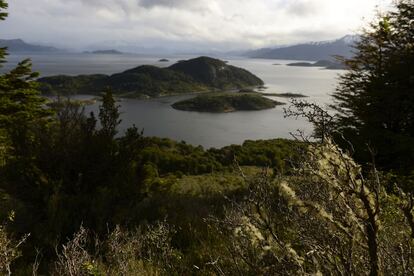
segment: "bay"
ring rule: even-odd
[[[120,126],[121,133],[133,125],[144,129],[145,136],[155,136],[169,138],[208,148],[213,147],[221,147],[232,144],[240,144],[247,140],[269,139],[276,138],[291,138],[291,133],[300,130],[308,134],[312,133],[312,126],[302,118],[284,118],[283,109],[287,107],[290,99],[271,97],[270,98],[287,103],[287,106],[279,106],[273,109],[258,111],[243,111],[222,114],[191,112],[174,110],[170,105],[174,102],[192,97],[192,95],[183,95],[147,100],[121,99],[120,104],[122,122]],[[293,67],[285,65],[293,61],[283,60],[249,59],[237,57],[220,57],[232,65],[244,68],[263,79],[267,88],[264,92],[269,93],[300,93],[309,97],[304,100],[316,103],[326,108],[331,101],[331,96],[338,82],[338,75],[344,71],[339,70],[328,70],[311,67]],[[144,64],[148,64],[163,67],[171,65],[179,60],[192,58],[197,56],[165,56],[153,57],[130,54],[120,55],[72,54],[46,54],[8,55],[8,62],[1,71],[7,71],[25,57],[29,57],[33,60],[34,70],[39,71],[42,76],[61,74],[73,75],[82,74],[112,74]],[[86,108],[87,112],[98,112],[99,102]],[[93,96],[81,95],[76,97],[86,99]],[[167,58],[169,62],[158,62],[162,58]]]

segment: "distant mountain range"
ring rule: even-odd
[[[52,52],[62,52],[63,50],[54,47],[37,45],[30,44],[20,39],[12,39],[8,40],[4,39],[0,39],[0,47],[6,47],[8,48],[8,52],[12,53],[29,52],[37,52],[41,53]]]
[[[348,57],[352,56],[353,47],[352,46],[359,38],[359,36],[352,35],[348,35],[339,39],[331,41],[313,42],[288,46],[268,48],[247,51],[236,54],[251,58],[281,59],[317,61],[324,60],[332,61],[334,60],[333,56],[338,55]],[[27,43],[21,39],[0,39],[0,47],[7,47],[10,53],[43,53],[66,52],[65,50],[59,49],[54,47],[38,45]],[[122,52],[115,50],[97,50],[83,53],[98,54],[122,54]]]
[[[352,45],[359,39],[359,36],[352,35],[348,35],[339,39],[331,41],[314,42],[276,48],[263,48],[246,52],[242,55],[252,58],[280,59],[299,60],[310,60],[314,61],[325,60],[334,60],[333,56],[337,55],[351,58],[353,49]]]

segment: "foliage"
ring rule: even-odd
[[[4,275],[11,275],[12,273],[11,266],[14,261],[21,256],[20,248],[24,242],[25,242],[29,235],[25,235],[19,240],[15,240],[10,237],[6,230],[6,224],[2,224],[0,227],[0,272]]]
[[[235,145],[227,146],[221,149],[210,149],[209,152],[222,164],[226,166],[233,166],[235,161],[241,166],[269,167],[274,169],[279,172],[288,172],[291,167],[291,163],[299,158],[297,148],[303,147],[305,145],[300,142],[284,139],[274,139],[272,140],[258,140],[254,141],[248,140],[241,145]]]
[[[362,106],[367,94],[386,87],[391,94],[387,100],[394,100],[399,90],[407,94],[411,84],[397,64],[410,66],[411,40],[401,30],[411,31],[411,1],[400,1],[396,12],[390,14],[380,27],[370,32],[362,39],[359,59],[349,61],[350,73],[343,78],[347,81],[335,97],[347,99],[354,88],[361,92],[355,102],[355,110],[348,114],[347,106],[337,106],[339,113],[334,125],[326,112],[314,105],[298,102],[290,115],[305,116],[318,126],[316,135],[322,142],[275,140],[248,141],[218,149],[205,149],[166,139],[145,136],[134,125],[121,135],[117,133],[120,111],[112,93],[119,93],[112,85],[105,93],[98,114],[85,114],[83,106],[75,102],[58,98],[57,103],[47,104],[39,95],[29,61],[24,61],[9,73],[0,76],[0,219],[13,214],[9,223],[0,227],[0,269],[2,273],[69,275],[235,275],[310,275],[413,274],[414,218],[414,196],[398,188],[412,182],[411,177],[378,172],[374,162],[364,169],[334,143],[329,135],[341,126],[348,135],[350,130],[360,128],[361,138],[364,131],[381,129],[378,122],[364,113]],[[180,90],[191,81],[199,86],[201,80],[218,87],[245,85],[258,80],[217,60],[199,58],[168,69],[139,67],[115,76],[94,76],[95,81],[108,78],[132,91],[141,85],[157,96],[168,90],[172,78]],[[69,91],[87,86],[89,76],[76,78],[56,77],[52,86],[67,82]],[[410,139],[410,116],[410,115],[395,128],[398,134]],[[380,56],[379,52],[388,58],[386,62],[360,68]],[[199,64],[205,74],[198,75],[199,71],[187,73],[185,68],[195,69]],[[97,84],[97,93],[103,90],[107,82]],[[409,110],[405,103],[396,101],[400,108]],[[379,99],[369,106],[383,107]],[[0,0],[0,10],[8,6]],[[400,45],[391,45],[390,41],[398,41]],[[407,145],[398,140],[403,149]],[[6,15],[0,11],[0,20]]]
[[[153,225],[145,226],[139,228],[134,231],[127,231],[118,226],[109,234],[105,240],[93,239],[91,233],[86,229],[81,226],[78,232],[75,233],[72,239],[68,240],[57,253],[58,258],[51,273],[53,275],[65,275],[69,276],[92,275],[152,275],[167,274],[168,271],[175,271],[172,265],[178,261],[179,257],[171,247],[170,240],[174,230],[164,222],[159,222]],[[99,250],[104,248],[104,252]]]
[[[226,244],[227,251],[217,255],[216,269],[226,274],[236,271],[241,274],[257,273],[263,275],[321,274],[334,275],[410,275],[414,272],[410,261],[413,256],[413,196],[402,194],[398,196],[384,192],[384,178],[373,168],[371,175],[367,178],[362,175],[360,166],[328,139],[324,143],[311,145],[304,160],[297,166],[297,173],[292,177],[278,177],[274,180],[265,173],[249,182],[250,195],[240,202],[235,202],[226,212],[225,219],[211,220],[222,232],[224,237],[231,237]]]
[[[408,171],[414,168],[414,154],[412,145],[414,141],[414,108],[413,88],[414,84],[413,74],[414,58],[414,30],[412,23],[414,16],[414,3],[410,0],[402,0],[395,3],[395,9],[382,15],[365,30],[356,46],[355,56],[345,61],[349,71],[340,78],[340,84],[333,96],[335,100],[333,107],[338,112],[335,121],[336,128],[344,134],[347,139],[351,141],[358,150],[358,160],[366,162],[371,160],[371,153],[366,149],[367,142],[373,151],[377,152],[376,161],[382,168]]]
[[[8,14],[8,13],[4,11],[7,10],[8,6],[7,2],[4,1],[6,0],[0,0],[0,21],[5,20]],[[7,53],[5,48],[0,48],[0,65],[5,62],[5,59],[4,59]]]
[[[107,137],[112,139],[117,133],[116,128],[122,122],[119,120],[120,114],[119,110],[118,110],[120,106],[116,106],[115,100],[113,97],[111,90],[107,90],[105,94],[103,95],[102,100],[102,105],[99,112],[99,118],[101,123],[101,127],[100,134]]]

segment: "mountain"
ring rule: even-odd
[[[348,35],[333,41],[315,42],[295,45],[277,48],[264,48],[246,52],[245,55],[252,58],[281,59],[298,60],[311,60],[315,61],[322,60],[332,60],[334,55],[338,55],[346,57],[352,56],[353,47],[352,46],[359,38],[359,36]]]
[[[228,65],[223,61],[207,57],[200,57],[198,58],[182,61],[166,68],[160,68],[155,66],[145,65],[130,69],[123,72],[110,75],[90,75],[68,76],[63,75],[40,78],[38,81],[41,85],[42,93],[49,94],[99,94],[107,87],[111,88],[117,96],[144,98],[158,97],[168,95],[216,90],[235,89],[263,85],[263,81],[251,73],[244,69]]]
[[[8,52],[12,53],[27,52],[39,52],[43,53],[48,52],[61,52],[62,50],[53,47],[47,46],[43,46],[30,44],[20,39],[9,39],[11,40],[0,39],[0,47],[6,47],[8,48]]]

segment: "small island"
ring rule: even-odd
[[[117,50],[112,49],[108,50],[102,50],[90,51],[86,51],[82,53],[89,54],[104,54],[111,55],[111,54],[115,55],[119,55],[123,54],[123,53]]]
[[[289,92],[285,93],[261,93],[262,95],[267,96],[281,97],[286,98],[300,98],[309,97],[307,96],[302,94],[296,93],[292,93]]]
[[[341,70],[346,69],[346,66],[338,62],[331,61],[327,60],[320,60],[318,61],[313,63],[309,62],[300,62],[290,63],[286,65],[288,66],[307,67],[321,67],[326,69],[337,70]]]
[[[175,103],[171,106],[175,109],[186,111],[210,112],[213,113],[225,113],[237,111],[254,111],[274,108],[278,105],[283,105],[283,103],[272,100],[255,93],[227,93],[223,94],[216,94],[200,95],[194,98],[193,98]]]
[[[159,58],[159,62],[169,62],[169,60],[164,58],[160,59]]]

